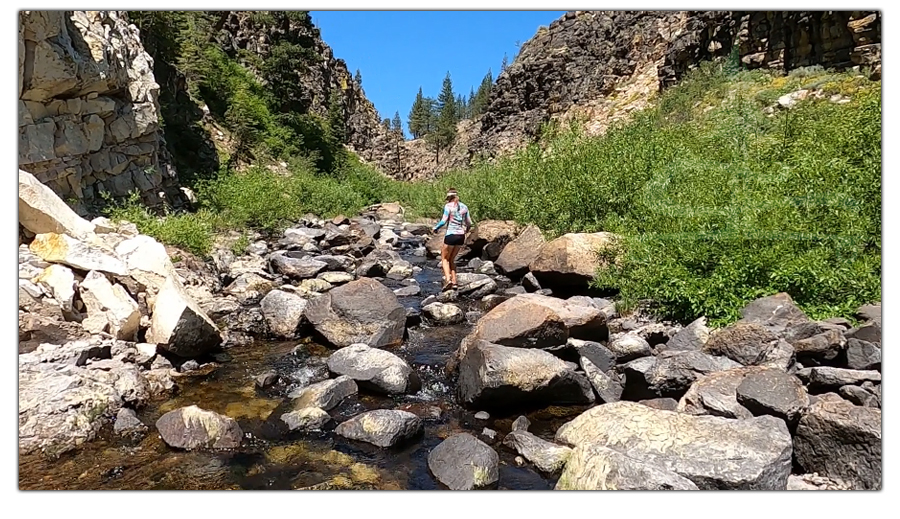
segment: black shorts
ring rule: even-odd
[[[454,246],[462,246],[465,241],[465,235],[457,234],[452,234],[450,235],[445,235],[444,242],[445,245]]]

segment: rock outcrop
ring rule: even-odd
[[[19,11],[19,78],[18,83],[19,167],[31,173],[65,200],[72,200],[77,213],[86,214],[95,206],[102,203],[102,193],[118,198],[126,197],[132,190],[138,190],[145,205],[156,206],[166,201],[178,207],[186,201],[177,183],[174,168],[170,165],[159,121],[158,85],[153,76],[151,57],[145,52],[136,27],[129,23],[124,11]]]

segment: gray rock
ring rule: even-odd
[[[836,327],[810,337],[797,340],[789,340],[795,351],[798,361],[805,364],[827,362],[832,361],[838,357],[846,345],[846,340],[840,328]]]
[[[522,286],[517,285],[506,289],[503,292],[504,295],[514,296],[527,293],[526,289]]]
[[[390,447],[411,439],[422,433],[424,429],[422,420],[416,415],[406,411],[398,410],[385,410],[381,409],[366,412],[356,416],[342,423],[335,429],[335,433],[349,439],[363,441],[381,447]]]
[[[876,395],[860,386],[850,385],[840,387],[838,392],[840,396],[856,405],[870,407],[876,407],[880,408],[880,403]]]
[[[274,255],[271,260],[272,266],[275,271],[289,278],[296,279],[302,279],[313,278],[327,267],[327,263],[310,258],[297,259],[281,255]]]
[[[451,304],[447,304],[436,302],[423,307],[422,311],[428,318],[438,324],[445,325],[456,324],[465,321],[465,316],[463,312],[458,306]]]
[[[372,347],[380,347],[396,345],[401,342],[405,331],[406,317],[406,309],[401,305],[391,290],[374,280],[366,278],[362,278],[333,289],[309,302],[305,311],[305,316],[319,334],[334,346],[341,347],[362,342]]]
[[[838,481],[815,474],[792,475],[788,478],[787,490],[850,490],[850,486],[843,482]]]
[[[671,411],[676,411],[678,407],[679,402],[674,399],[670,398],[656,398],[654,399],[648,399],[639,401],[638,403],[655,409]]]
[[[430,470],[437,480],[452,490],[470,490],[491,486],[499,480],[499,457],[493,449],[470,434],[461,432],[446,439],[429,453],[427,461]]]
[[[195,360],[188,360],[181,365],[180,370],[182,372],[187,372],[196,370],[200,367],[199,363]]]
[[[377,249],[370,252],[357,268],[356,273],[357,277],[382,277],[387,275],[396,262],[402,261],[399,255],[392,250]]]
[[[528,267],[539,255],[541,246],[546,242],[539,228],[533,225],[529,225],[514,239],[503,248],[495,262],[496,269],[503,274],[512,277],[520,277],[528,271]]]
[[[314,258],[315,260],[326,264],[327,271],[348,272],[355,267],[355,261],[350,256],[321,255]]]
[[[796,356],[794,348],[786,340],[780,339],[779,340],[764,347],[756,361],[759,366],[775,368],[785,371],[789,370],[796,364]]]
[[[746,322],[740,321],[725,328],[712,332],[702,351],[710,355],[726,357],[746,366],[755,365],[770,345],[777,342],[778,336],[761,324],[754,322]]]
[[[879,322],[874,321],[868,322],[856,328],[849,330],[844,334],[847,339],[856,339],[866,341],[874,344],[881,345],[881,326]]]
[[[323,272],[317,275],[317,279],[323,280],[333,285],[337,285],[347,283],[354,280],[355,276],[351,273],[345,272],[339,272],[329,271],[327,272]]]
[[[533,274],[530,272],[523,277],[522,281],[522,285],[524,289],[528,292],[535,292],[541,290],[542,288],[540,284]]]
[[[706,325],[706,317],[700,317],[678,332],[666,343],[666,350],[701,350],[709,339],[710,335],[710,330]]]
[[[576,447],[608,447],[627,446],[629,456],[647,463],[657,464],[693,482],[700,489],[733,489],[784,490],[791,470],[792,445],[790,433],[782,420],[769,416],[738,420],[707,416],[695,416],[656,409],[636,403],[623,401],[594,407],[562,426],[556,433],[556,441]]]
[[[255,384],[257,388],[264,389],[268,388],[275,385],[280,381],[280,377],[277,372],[273,371],[269,371],[258,376],[255,380]]]
[[[641,337],[631,333],[621,335],[610,341],[607,347],[616,357],[618,363],[624,363],[642,357],[651,355],[651,349],[649,343]]]
[[[773,369],[747,375],[736,390],[737,401],[756,416],[769,415],[781,418],[791,425],[795,424],[799,418],[801,412],[809,406],[809,399],[806,391],[799,379],[794,376],[781,371]]]
[[[290,339],[296,337],[303,321],[304,313],[308,305],[308,301],[298,295],[278,290],[271,290],[261,301],[260,308],[271,334],[277,337]]]
[[[741,310],[742,317],[741,322],[757,323],[776,333],[782,331],[791,325],[809,321],[809,319],[802,310],[797,307],[789,295],[785,293],[780,293],[755,300]]]
[[[329,371],[338,375],[345,375],[353,379],[363,389],[390,395],[408,393],[412,394],[418,392],[421,387],[421,382],[416,372],[401,358],[390,352],[370,347],[364,344],[355,344],[339,349],[328,358],[327,363]]]
[[[156,427],[165,443],[170,446],[181,449],[190,450],[199,448],[230,449],[239,447],[243,437],[243,432],[237,422],[233,419],[192,405],[171,411],[165,414],[157,420]]]
[[[470,407],[493,408],[523,405],[537,406],[543,404],[589,404],[594,402],[594,395],[589,382],[584,376],[569,369],[563,361],[544,351],[501,346],[483,341],[479,341],[469,348],[459,367],[459,379],[458,394],[460,402]]]
[[[581,357],[580,364],[587,377],[594,389],[601,403],[610,403],[620,400],[623,392],[623,388],[619,381],[604,373],[588,359],[585,357]]]
[[[122,407],[118,412],[113,427],[115,434],[120,435],[140,435],[148,431],[148,427],[140,421],[135,412],[131,409]]]
[[[397,297],[410,297],[418,295],[421,291],[421,288],[417,285],[411,285],[402,287],[393,291]]]
[[[864,305],[859,308],[856,313],[856,317],[864,321],[872,321],[876,322],[880,325],[882,321],[882,307],[881,302],[877,302],[876,304]]]
[[[336,378],[315,383],[290,393],[288,396],[293,399],[293,409],[297,410],[309,407],[318,407],[325,411],[331,410],[347,397],[357,394],[358,386],[352,378],[343,375]]]
[[[847,342],[847,348],[846,352],[847,358],[847,367],[856,370],[881,370],[881,349],[874,344],[854,338],[850,338]]]
[[[802,370],[797,374],[802,378],[806,378],[811,391],[819,393],[837,389],[845,385],[859,385],[866,381],[875,382],[881,382],[881,373],[873,370],[853,370],[829,367],[815,367]]]
[[[632,457],[606,446],[583,444],[574,449],[569,458],[555,488],[557,490],[699,490],[693,482],[673,471],[663,462]]]
[[[573,338],[569,338],[566,344],[575,349],[575,354],[578,357],[584,357],[591,361],[601,372],[607,372],[615,367],[616,363],[616,354],[600,343],[591,341],[585,341]]]
[[[695,381],[678,403],[676,411],[693,415],[708,415],[739,419],[751,418],[754,414],[737,400],[737,389],[746,377],[756,373],[772,371],[774,369],[753,366],[736,368],[712,373],[702,376]]]
[[[526,431],[513,431],[504,438],[503,445],[509,447],[517,452],[543,472],[554,473],[562,469],[572,452],[571,448],[554,444],[538,437]]]
[[[712,356],[696,351],[661,352],[658,357],[646,357],[632,361],[624,366],[625,379],[625,393],[640,399],[663,397],[680,398],[699,377],[719,371],[740,367],[738,363],[724,357]]]
[[[484,411],[478,411],[474,416],[476,419],[481,420],[486,420],[490,419],[490,414]]]
[[[486,427],[481,431],[481,436],[492,442],[496,439],[498,433],[494,430]]]
[[[882,423],[881,410],[876,408],[856,406],[835,395],[821,395],[801,417],[794,439],[794,451],[797,462],[805,471],[843,480],[856,489],[880,490],[882,485]]]
[[[512,431],[527,431],[531,424],[527,417],[523,416],[520,416],[513,421],[511,428]]]

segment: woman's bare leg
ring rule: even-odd
[[[452,247],[442,243],[441,250],[441,265],[443,273],[443,283],[442,288],[451,282],[451,269],[452,259],[450,259]]]
[[[456,258],[458,253],[461,248],[460,246],[451,246],[449,265],[450,271],[450,282],[454,285],[458,284],[457,283]]]

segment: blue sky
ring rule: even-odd
[[[365,94],[382,116],[391,118],[398,110],[408,138],[407,117],[420,85],[425,96],[437,97],[446,73],[450,72],[454,90],[468,96],[471,87],[477,88],[490,67],[496,80],[504,54],[508,54],[510,62],[517,51],[516,42],[524,43],[535,34],[539,26],[548,25],[566,11],[311,11],[311,15],[324,40],[334,51],[335,57],[345,60],[351,73],[360,70]]]

